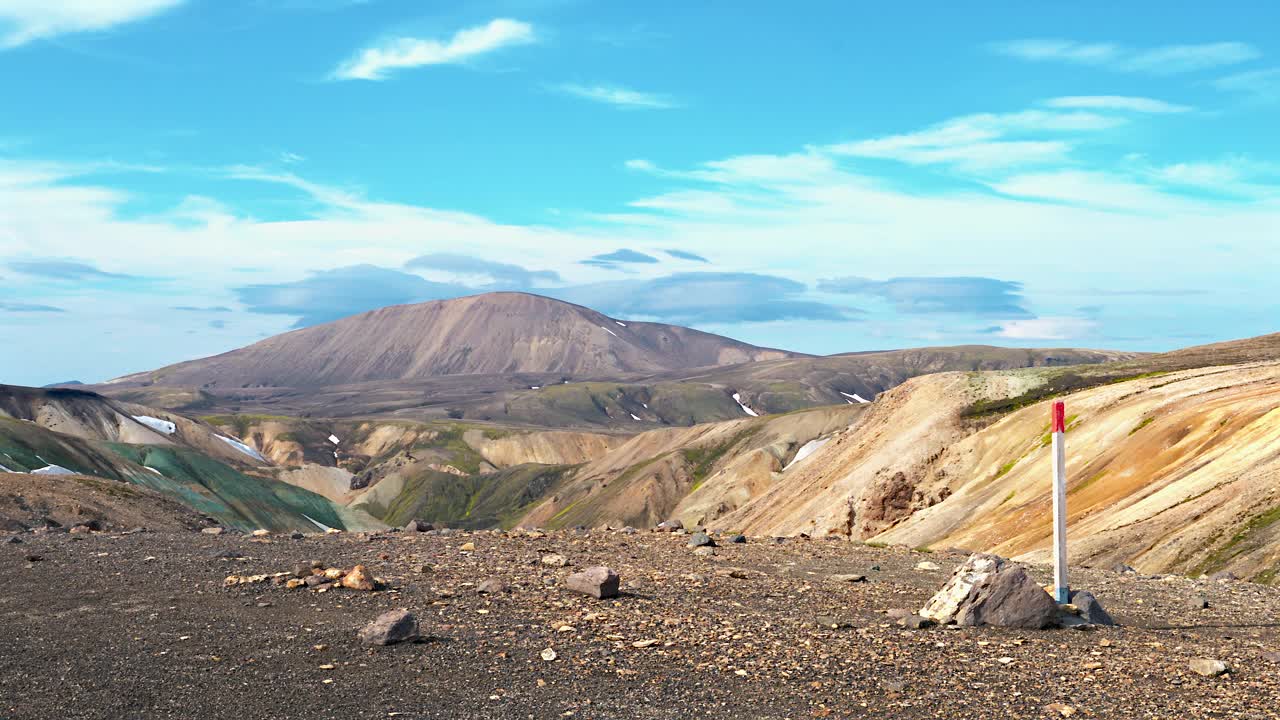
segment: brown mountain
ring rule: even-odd
[[[124,381],[223,389],[250,387],[314,387],[387,380],[419,380],[439,376],[526,373],[561,373],[578,378],[596,378],[724,365],[792,357],[793,353],[763,348],[687,328],[662,324],[620,321],[587,308],[531,294],[504,292],[385,308],[273,337],[242,349],[120,379]]]

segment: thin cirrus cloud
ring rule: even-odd
[[[497,18],[484,25],[462,29],[446,40],[405,37],[392,38],[362,50],[341,64],[332,74],[335,79],[385,80],[391,71],[426,66],[462,63],[476,57],[509,47],[534,43],[536,38],[533,26],[527,22],[506,18]]]
[[[142,279],[135,276],[104,271],[90,264],[74,260],[58,259],[34,259],[8,261],[7,266],[13,271],[26,275],[50,280],[63,281],[106,280],[137,280]]]
[[[0,49],[17,47],[34,41],[72,33],[107,30],[117,26],[146,19],[182,5],[186,0],[78,0],[71,2],[64,0],[48,0],[41,2],[30,0],[0,0]]]
[[[1220,90],[1248,95],[1260,100],[1273,101],[1280,101],[1280,67],[1238,73],[1221,78],[1214,82],[1214,86]]]
[[[1031,62],[1053,62],[1100,67],[1116,71],[1162,75],[1170,75],[1232,65],[1255,59],[1262,55],[1258,49],[1246,43],[1232,41],[1197,44],[1167,45],[1148,48],[1135,48],[1109,43],[1087,43],[1062,39],[1032,38],[992,44],[987,47],[995,53]]]
[[[657,94],[639,91],[615,85],[585,85],[573,83],[564,83],[554,87],[559,92],[576,97],[613,106],[622,109],[668,109],[677,107],[677,103],[669,97]]]
[[[1080,109],[1126,111],[1153,114],[1172,114],[1189,112],[1194,109],[1190,106],[1175,104],[1153,98],[1109,95],[1107,96],[1068,96],[1049,99],[1044,104],[1049,107],[1063,109]]]
[[[15,313],[62,313],[67,312],[62,308],[41,304],[21,303],[0,301],[0,312]]]

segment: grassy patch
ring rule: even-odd
[[[1242,553],[1245,549],[1242,545],[1255,533],[1268,528],[1280,520],[1280,505],[1251,518],[1226,544],[1212,554],[1193,571],[1193,575],[1213,572],[1224,566],[1233,558]]]
[[[1105,469],[1072,488],[1067,492],[1070,494],[1081,492],[1099,480],[1108,473]]]
[[[1127,435],[1132,436],[1146,427],[1155,421],[1155,417],[1148,417],[1143,419],[1140,423],[1130,430],[1129,434]]]
[[[997,480],[1006,475],[1012,470],[1021,459],[1022,458],[1017,458],[1006,463],[999,468],[991,480]]]
[[[1009,493],[1001,502],[997,507],[1003,506],[1012,500],[1016,496],[1016,491],[1010,491]]]

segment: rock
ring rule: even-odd
[[[1069,596],[1070,601],[1077,609],[1077,615],[1086,623],[1099,626],[1116,626],[1115,622],[1092,593],[1088,591],[1080,590],[1071,592]]]
[[[837,574],[829,577],[830,580],[837,583],[859,583],[866,582],[867,578],[863,575],[853,574]]]
[[[1187,603],[1187,607],[1192,610],[1201,610],[1209,608],[1210,604],[1208,600],[1201,596],[1193,596]]]
[[[556,660],[558,656],[555,650],[551,648],[548,648],[543,650],[540,654],[541,659],[548,662],[551,662]]]
[[[499,594],[504,593],[509,589],[506,583],[496,578],[490,578],[483,581],[476,586],[476,592],[479,594]]]
[[[339,580],[346,574],[341,568],[332,567],[323,570],[322,574],[326,580],[335,581]]]
[[[839,629],[856,627],[852,622],[834,617],[835,616],[820,615],[815,618],[815,624],[821,627],[833,629]]]
[[[304,579],[304,583],[307,587],[314,588],[328,584],[330,581],[322,575],[313,575]]]
[[[1118,563],[1112,567],[1112,571],[1121,574],[1135,574],[1138,572],[1133,567],[1123,563]]]
[[[83,524],[77,524],[69,530],[70,534],[88,534],[94,532],[89,525]]]
[[[466,542],[458,549],[462,552],[475,552],[476,548],[473,542]]]
[[[678,518],[659,523],[656,529],[660,532],[673,532],[684,529],[683,523]]]
[[[1280,663],[1280,652],[1265,652],[1261,654],[1261,658],[1267,661],[1273,663]]]
[[[406,532],[428,532],[434,529],[434,526],[430,523],[416,519],[412,519],[402,528]]]
[[[693,548],[702,547],[715,547],[716,543],[710,536],[703,532],[699,532],[692,535],[686,545]]]
[[[226,531],[221,527],[208,527],[203,529],[200,531],[204,534],[217,536],[222,534]]]
[[[915,566],[915,569],[921,571],[936,571],[941,570],[941,567],[937,564],[931,561],[922,561]]]
[[[716,554],[715,548],[710,546],[704,546],[702,547],[698,547],[693,550],[693,554],[702,557],[710,557]]]
[[[1058,624],[1059,605],[1028,575],[1023,567],[995,555],[975,554],[956,570],[945,586],[927,602],[919,614],[943,624],[954,623],[967,626],[989,625],[1027,629],[1042,629]]]
[[[356,565],[351,571],[341,578],[340,585],[348,589],[364,591],[372,591],[376,589],[376,582],[372,575],[368,572],[364,565]]]
[[[728,542],[732,544],[743,544],[747,542],[746,537],[741,534],[734,534],[728,538]]]
[[[1207,677],[1217,677],[1230,672],[1230,668],[1225,662],[1209,658],[1199,657],[1193,659],[1189,662],[1189,666],[1192,671],[1200,675]]]
[[[250,534],[254,537],[265,537],[270,535],[270,531],[263,529],[256,529]]]
[[[570,562],[562,555],[554,553],[550,553],[542,556],[541,559],[542,564],[553,567],[566,567]]]
[[[1044,712],[1050,716],[1063,717],[1071,717],[1077,713],[1076,709],[1072,706],[1061,703],[1052,703],[1044,706]]]
[[[627,526],[622,528],[619,532],[623,534],[629,535],[633,535],[638,532],[635,527]]]
[[[407,610],[387,611],[359,632],[359,639],[365,646],[384,646],[417,639],[419,635],[419,629],[417,620],[414,615]]]
[[[5,541],[6,544],[20,544],[23,542],[20,537],[14,536],[9,536]]]
[[[892,620],[898,620],[914,614],[911,610],[902,608],[893,608],[886,611],[886,615]]]
[[[298,531],[293,531],[289,537],[294,540],[300,540],[305,538],[305,536],[302,532]]]
[[[569,590],[592,596],[598,599],[616,598],[619,594],[620,579],[616,572],[605,566],[595,566],[570,575],[566,581],[566,586]]]
[[[898,624],[903,627],[908,629],[917,630],[927,629],[937,624],[934,619],[915,614],[911,614],[898,619]]]
[[[313,575],[311,563],[298,563],[293,570],[293,574],[295,577],[304,579]]]
[[[296,578],[292,578],[287,580],[285,584],[286,588],[291,589],[302,587],[306,586],[305,579]]]
[[[1211,574],[1208,578],[1210,581],[1223,583],[1236,581],[1238,578],[1235,574],[1229,571],[1222,571]]]

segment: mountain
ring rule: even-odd
[[[580,378],[601,378],[784,358],[795,354],[759,347],[688,328],[652,323],[624,322],[580,306],[530,294],[503,292],[386,308],[279,335],[238,350],[123,378],[123,382],[147,382],[169,386],[194,386],[209,390],[255,387],[322,387],[374,381],[409,381],[456,375],[558,374]]]

